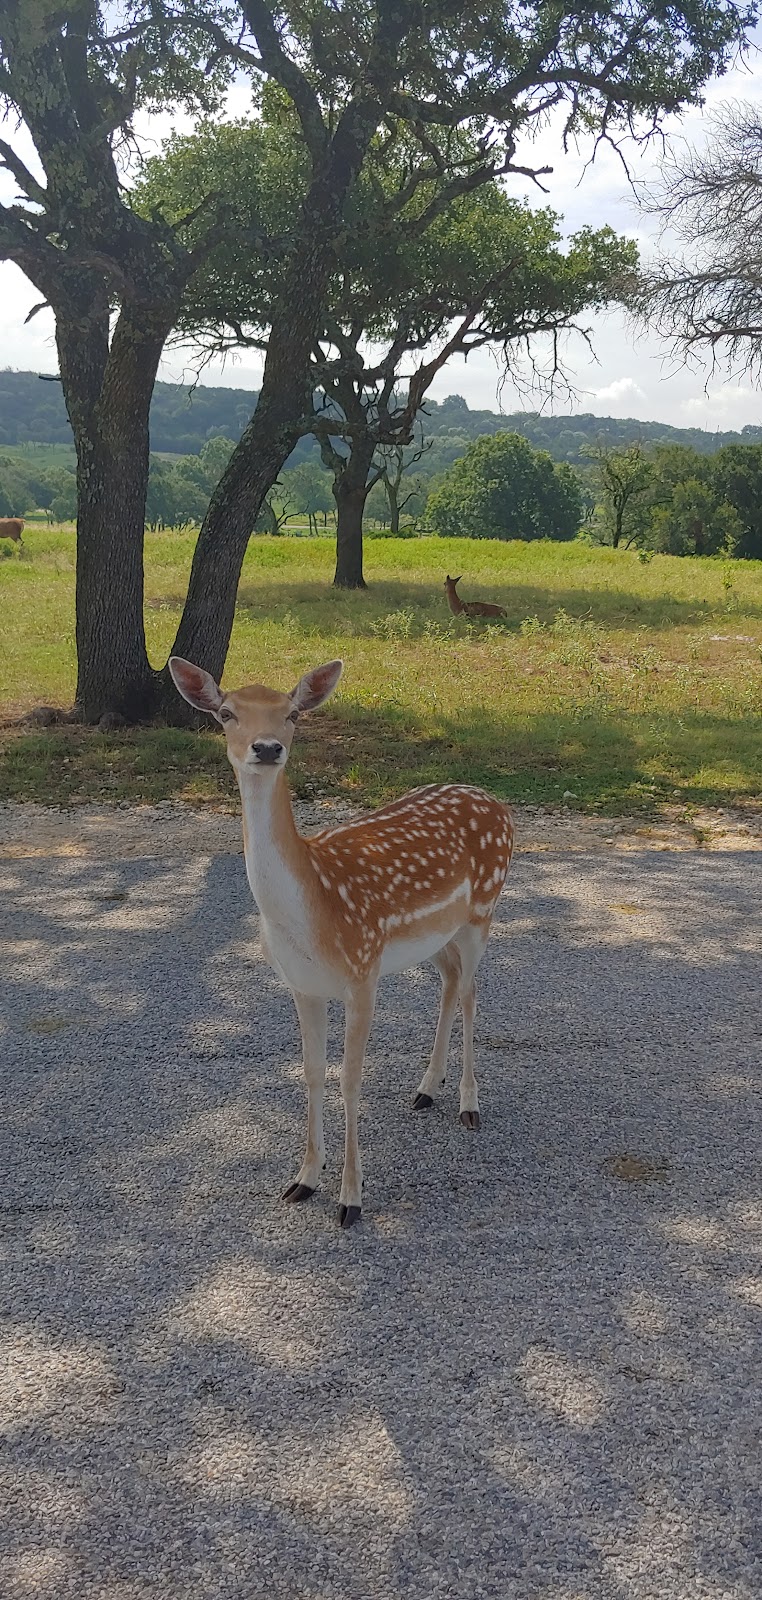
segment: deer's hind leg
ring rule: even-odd
[[[340,1195],[339,1221],[341,1228],[348,1228],[360,1218],[362,1205],[362,1170],[358,1138],[358,1112],[363,1063],[375,1009],[377,975],[349,991],[345,1001],[345,1045],[340,1077],[341,1090],[345,1113],[345,1155]]]
[[[463,1016],[463,1067],[460,1085],[460,1121],[467,1128],[475,1130],[480,1126],[478,1091],[474,1068],[474,1022],[476,1006],[476,989],[475,974],[485,950],[491,925],[491,916],[482,922],[465,925],[454,937],[459,952],[461,968],[458,994]]]
[[[448,1052],[453,1024],[458,1002],[459,987],[461,978],[461,959],[459,950],[454,941],[451,941],[431,958],[440,973],[442,984],[440,1008],[434,1044],[429,1064],[419,1086],[413,1105],[416,1110],[430,1109],[433,1104],[435,1096],[445,1085]]]

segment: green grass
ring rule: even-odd
[[[60,443],[56,444],[31,442],[20,444],[0,444],[0,455],[16,457],[40,470],[60,466],[74,467],[76,458],[73,444]]]
[[[331,588],[334,547],[331,539],[256,538],[248,546],[225,682],[260,681],[288,687],[308,665],[340,654],[347,664],[340,694],[317,716],[302,724],[290,767],[297,792],[340,793],[371,804],[425,780],[467,779],[519,802],[559,803],[568,791],[576,808],[610,813],[757,801],[762,793],[762,564],[659,557],[644,565],[635,554],[573,544],[369,539],[366,552],[367,593],[349,595]],[[232,801],[234,788],[219,736],[156,728],[107,735],[69,727],[28,735],[8,726],[0,750],[0,796],[67,803],[90,799]],[[0,701],[8,722],[36,703],[68,704],[74,693],[73,533],[34,527],[0,565],[5,646],[0,664]],[[192,535],[148,534],[146,623],[150,657],[162,663],[174,639],[192,553]],[[463,595],[499,600],[509,612],[505,624],[468,623],[448,616],[441,586],[446,572],[463,572]]]

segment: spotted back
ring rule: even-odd
[[[329,829],[306,841],[327,917],[326,938],[339,944],[355,970],[370,967],[390,937],[424,936],[441,925],[489,919],[505,881],[513,850],[514,832],[511,814],[501,802],[478,788],[454,784],[420,788],[360,819]]]

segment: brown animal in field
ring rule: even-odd
[[[504,608],[496,604],[478,601],[464,602],[457,593],[456,585],[461,581],[461,577],[453,578],[448,575],[445,580],[445,587],[448,604],[453,615],[464,615],[468,617],[507,617],[507,612]]]
[[[0,538],[6,538],[22,544],[22,535],[25,524],[23,519],[19,518],[2,518],[0,521]]]

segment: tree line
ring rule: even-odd
[[[583,537],[618,548],[688,555],[762,559],[762,444],[725,446],[710,456],[680,445],[647,447],[639,443],[612,450],[602,441],[588,449],[584,471],[557,462],[514,432],[477,438],[449,468],[427,480],[415,470],[405,479],[405,465],[419,469],[426,451],[411,448],[407,464],[401,449],[395,462],[381,460],[365,504],[366,517],[396,534],[403,530],[473,538],[522,539]],[[207,442],[199,455],[168,460],[152,458],[147,501],[147,520],[153,526],[201,523],[218,478],[235,447],[233,441],[216,438]],[[330,472],[317,460],[284,470],[260,509],[256,531],[277,535],[286,530],[291,518],[306,518],[311,533],[326,529],[328,514],[337,510]],[[55,520],[68,520],[76,515],[76,477],[65,467],[36,468],[32,461],[0,455],[0,515],[23,514],[41,505]]]
[[[453,394],[438,402],[428,396],[420,415],[422,429],[436,467],[424,465],[421,469],[429,478],[464,451],[470,441],[488,433],[517,432],[556,459],[584,465],[586,449],[601,442],[614,449],[631,444],[680,444],[708,454],[724,445],[762,442],[762,425],[749,424],[740,430],[710,431],[696,427],[686,428],[651,420],[599,416],[591,413],[553,414],[524,411],[504,413],[470,407],[462,395]],[[237,442],[256,404],[258,391],[199,384],[194,387],[156,382],[150,408],[150,441],[153,454],[199,455],[207,441],[218,436]],[[40,382],[37,373],[0,370],[0,452],[4,445],[74,444],[59,383]],[[309,435],[300,439],[285,465],[290,468],[315,458],[319,447]]]

